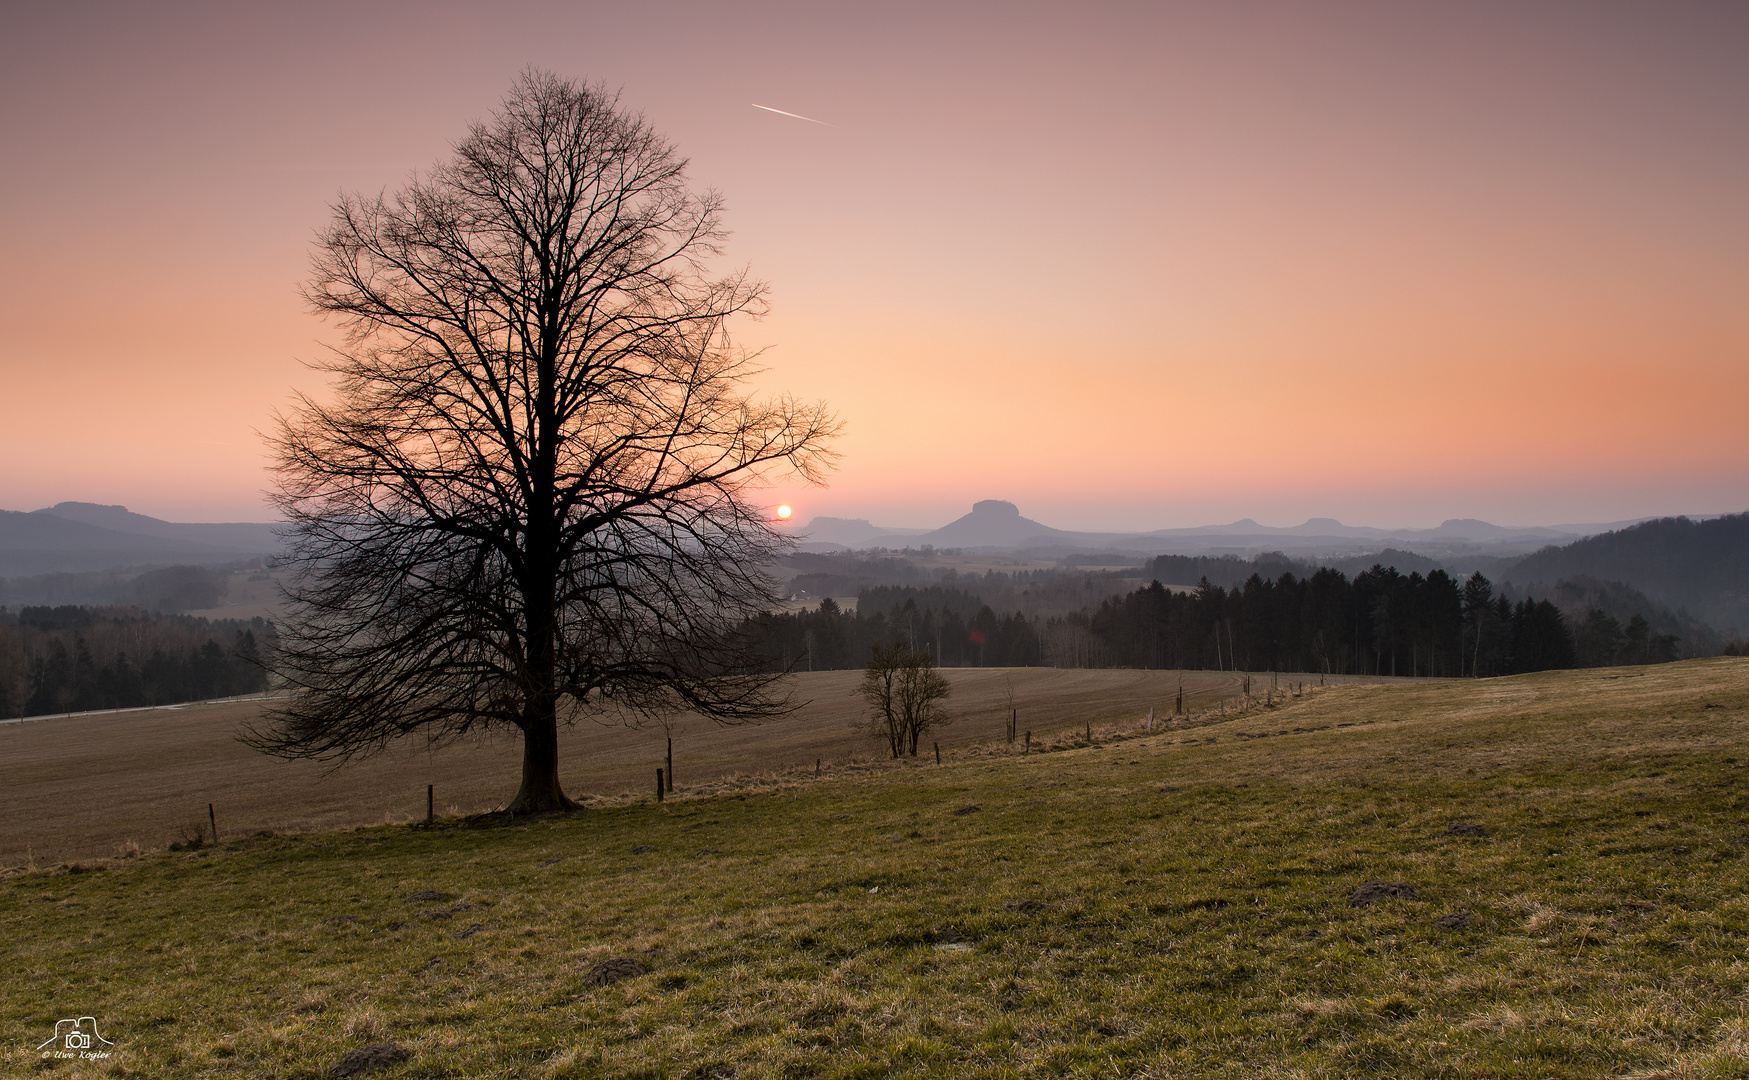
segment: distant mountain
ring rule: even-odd
[[[1467,571],[1484,565],[1492,574],[1496,561],[1528,554],[1550,544],[1572,540],[1612,526],[1507,527],[1473,519],[1451,519],[1434,528],[1385,528],[1346,525],[1333,518],[1314,518],[1293,527],[1266,526],[1248,518],[1226,524],[1157,530],[1137,533],[1081,532],[1057,529],[1023,516],[1015,504],[998,499],[976,503],[971,513],[937,530],[885,529],[865,519],[817,518],[799,533],[804,549],[817,551],[924,545],[983,553],[1026,553],[1030,556],[1056,558],[1095,552],[1141,558],[1162,554],[1246,556],[1278,551],[1297,559],[1360,561],[1389,547],[1411,552],[1425,560],[1457,560]]]
[[[796,533],[802,539],[804,547],[860,548],[881,545],[890,540],[899,540],[923,534],[929,530],[879,527],[864,519],[846,519],[830,517],[816,517]]]
[[[1652,520],[1557,547],[1548,547],[1518,560],[1503,570],[1503,576],[1523,587],[1581,578],[1623,583],[1653,599],[1707,623],[1729,636],[1739,637],[1749,628],[1749,512],[1698,521],[1683,517]]]
[[[0,577],[186,565],[205,566],[269,556],[282,549],[271,525],[252,523],[198,524],[171,523],[132,513],[119,506],[109,507],[83,503],[65,503],[33,512],[0,511]]]
[[[1076,534],[1054,529],[1022,516],[1015,504],[1001,500],[984,500],[974,504],[970,513],[932,532],[925,533],[914,540],[918,544],[929,544],[937,547],[1019,549],[1099,534]]]
[[[281,526],[271,523],[172,523],[128,511],[125,507],[76,502],[64,502],[34,513],[84,523],[120,533],[176,540],[229,550],[248,551],[260,554],[279,551],[282,545],[276,531]]]

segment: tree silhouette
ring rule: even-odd
[[[785,547],[751,493],[778,471],[816,481],[837,425],[822,405],[753,401],[742,392],[752,359],[729,341],[727,319],[763,312],[763,286],[740,275],[712,278],[706,269],[723,239],[719,196],[691,193],[675,150],[603,90],[528,71],[489,120],[474,124],[450,157],[391,197],[344,196],[318,242],[307,299],[346,330],[345,344],[322,366],[335,377],[332,404],[303,399],[272,440],[295,577],[275,669],[296,693],[248,737],[258,747],[285,756],[330,759],[365,753],[416,730],[440,741],[482,728],[516,727],[525,750],[515,814],[571,808],[558,778],[557,725],[586,714],[635,722],[686,709],[727,723],[768,717],[789,707],[770,674],[753,674],[738,628],[773,597],[763,566]]]

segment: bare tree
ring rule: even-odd
[[[450,157],[391,197],[344,196],[318,243],[307,300],[346,331],[345,345],[321,366],[336,377],[332,404],[304,398],[271,439],[295,574],[276,670],[296,693],[249,736],[254,745],[282,756],[344,760],[417,730],[444,741],[481,728],[516,727],[525,748],[516,814],[573,808],[558,780],[558,724],[585,714],[637,722],[686,710],[729,723],[769,717],[790,707],[772,675],[754,675],[737,628],[774,598],[762,567],[786,546],[751,495],[778,472],[818,480],[837,424],[822,405],[753,401],[742,392],[752,359],[729,341],[727,320],[764,311],[764,287],[740,275],[712,279],[706,268],[724,237],[719,196],[690,192],[676,151],[603,90],[529,71],[487,121],[474,124]]]
[[[895,642],[890,645],[874,644],[862,681],[856,692],[867,704],[871,735],[885,740],[893,758],[897,759],[903,750],[905,730],[898,702],[898,680],[903,658],[909,651],[903,642]]]
[[[915,757],[922,736],[928,729],[946,724],[948,719],[940,704],[951,692],[950,684],[936,669],[934,659],[927,651],[910,648],[906,643],[896,641],[889,645],[875,645],[857,692],[868,705],[871,734],[886,741],[893,758],[905,753]]]
[[[0,717],[23,717],[31,691],[30,668],[22,643],[17,635],[7,628],[0,625]]]

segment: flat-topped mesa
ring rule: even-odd
[[[1023,517],[1015,504],[1004,500],[991,499],[975,502],[970,513],[939,529],[913,539],[910,543],[955,548],[1018,549],[1033,545],[1059,542],[1071,535]]]
[[[1004,500],[989,499],[979,501],[973,504],[972,515],[982,518],[993,518],[1018,519],[1020,515],[1017,505]]]

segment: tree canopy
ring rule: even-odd
[[[772,602],[773,584],[761,569],[785,546],[755,494],[778,473],[814,482],[828,463],[836,422],[823,406],[746,395],[753,359],[730,340],[729,320],[765,311],[765,287],[741,274],[711,276],[724,236],[720,196],[692,192],[676,150],[604,90],[528,71],[489,120],[475,123],[450,157],[393,195],[343,197],[317,244],[308,301],[345,330],[345,343],[321,366],[335,378],[331,403],[304,398],[274,435],[278,506],[290,524],[290,617],[283,628],[276,670],[297,693],[251,736],[258,747],[292,757],[347,758],[417,730],[440,740],[483,727],[516,727],[524,742],[522,784],[509,809],[522,813],[571,807],[558,782],[557,725],[584,712],[637,721],[683,709],[728,722],[766,718],[788,707],[773,678],[745,662],[744,619]]]

